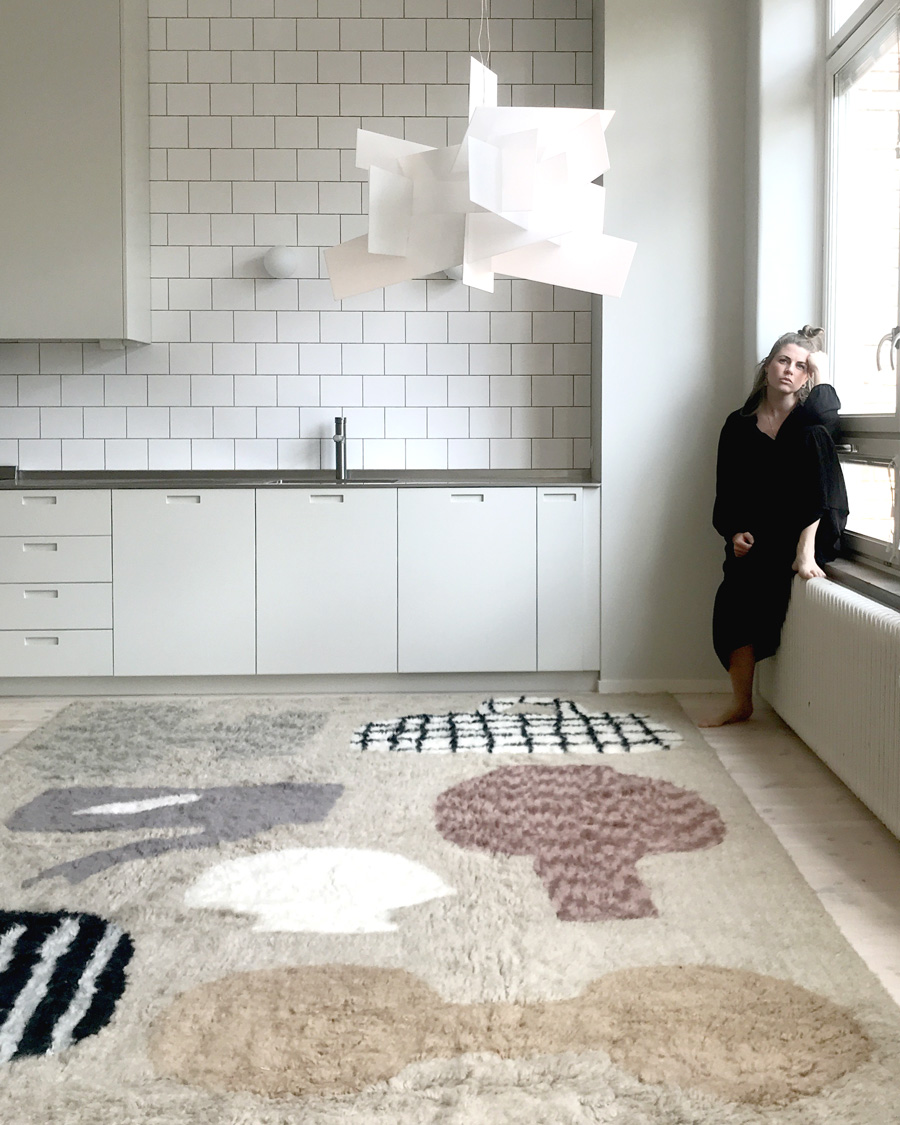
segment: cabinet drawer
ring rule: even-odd
[[[9,630],[112,629],[112,588],[110,583],[72,583],[0,585],[0,628]]]
[[[7,677],[78,676],[106,676],[112,674],[112,630],[72,630],[68,631],[0,631],[0,675]]]
[[[34,536],[18,538],[0,537],[0,582],[14,583],[93,582],[109,582],[111,578],[111,537],[72,536],[55,538]]]
[[[0,536],[111,535],[111,494],[109,490],[50,490],[0,493]]]

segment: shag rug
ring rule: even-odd
[[[3,756],[0,795],[0,1121],[5,1125],[694,1125],[898,1125],[900,1013],[837,930],[793,865],[675,702],[668,696],[493,697],[455,694],[102,700],[71,703]]]

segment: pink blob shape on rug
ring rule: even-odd
[[[581,765],[552,766],[526,765],[503,768],[461,783],[442,793],[435,803],[436,827],[443,837],[464,848],[504,854],[533,856],[535,870],[545,887],[558,917],[565,921],[596,921],[657,916],[658,912],[636,869],[637,860],[649,855],[705,849],[722,842],[726,828],[717,810],[695,792],[662,780],[625,774],[607,766]]]

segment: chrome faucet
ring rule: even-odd
[[[346,452],[346,417],[337,415],[334,420],[335,428],[333,439],[335,446],[335,475],[337,483],[344,483],[347,479]]]

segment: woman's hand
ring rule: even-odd
[[[798,554],[794,561],[792,569],[802,578],[807,580],[813,578],[823,578],[827,576],[824,571],[817,563],[814,557],[802,557]]]
[[[814,387],[821,384],[830,382],[829,363],[828,355],[823,351],[810,353],[807,362],[810,378],[810,386]]]
[[[749,532],[741,532],[735,534],[732,538],[733,550],[736,558],[740,558],[746,555],[750,550],[754,543],[754,536]]]

